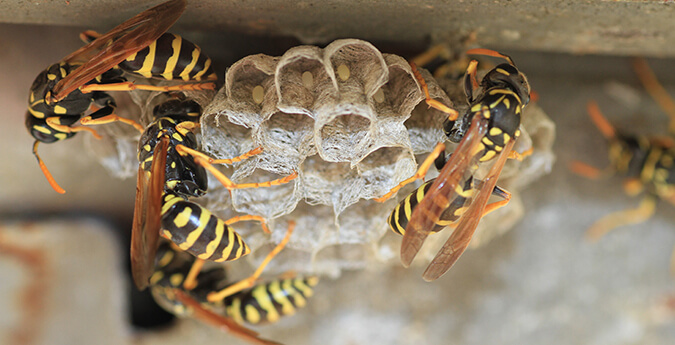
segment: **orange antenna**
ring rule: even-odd
[[[39,156],[37,152],[39,141],[36,140],[33,146],[33,153],[37,159],[39,164],[40,168],[47,179],[50,185],[57,193],[64,194],[65,190],[59,186],[47,168],[45,164]]]
[[[589,101],[587,105],[587,110],[590,117],[596,126],[608,140],[616,137],[615,130],[608,120],[604,117],[599,107],[595,101]]]
[[[468,55],[482,55],[502,58],[506,60],[510,64],[514,66],[515,66],[515,64],[512,59],[508,55],[502,54],[496,51],[488,49],[482,48],[476,48],[466,51],[467,56]]]

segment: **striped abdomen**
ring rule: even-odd
[[[409,221],[416,206],[420,203],[427,193],[435,178],[426,182],[401,201],[394,209],[388,218],[388,222],[392,231],[400,235],[404,235]],[[462,215],[465,210],[464,206],[467,200],[473,196],[473,179],[469,178],[460,189],[458,185],[456,197],[451,202],[449,206],[441,215],[434,228],[431,232],[437,232],[448,226],[457,220]]]
[[[313,295],[313,287],[318,284],[319,277],[311,277],[307,278],[297,278],[276,280],[264,284],[260,284],[249,290],[241,292],[229,297],[225,301],[226,311],[227,315],[231,317],[240,324],[244,322],[251,324],[268,323],[276,322],[280,317],[294,314],[297,309],[306,306],[306,299]]]
[[[168,80],[181,79],[185,81],[217,80],[217,77],[211,66],[211,60],[207,55],[203,54],[198,46],[188,41],[177,35],[169,33],[165,33],[145,48],[127,58],[126,60],[119,64],[119,67],[128,72],[138,74],[146,78],[156,77]]]
[[[168,193],[163,196],[162,215],[162,236],[174,242],[182,250],[188,252],[201,259],[219,262],[235,260],[249,253],[250,249],[239,235],[222,220],[200,205],[186,200],[173,194]]]

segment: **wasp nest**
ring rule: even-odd
[[[393,234],[381,239],[388,230],[386,219],[398,201],[415,186],[402,190],[397,197],[383,204],[372,201],[416,172],[419,155],[430,152],[439,141],[445,140],[441,125],[447,115],[426,106],[424,95],[406,60],[396,55],[382,54],[370,43],[353,39],[335,41],[323,49],[312,46],[294,47],[280,57],[261,55],[249,56],[232,65],[226,74],[224,86],[205,110],[202,120],[202,149],[215,158],[232,158],[257,147],[263,147],[262,153],[223,171],[237,183],[268,181],[297,171],[299,177],[288,184],[266,188],[234,190],[230,194],[214,182],[207,197],[209,208],[234,215],[233,211],[264,216],[270,221],[274,231],[271,242],[278,243],[284,234],[289,219],[298,223],[288,248],[272,264],[280,271],[288,269],[335,275],[343,268],[358,268],[373,260],[397,259],[400,240]],[[552,125],[537,106],[528,106],[524,116],[524,131],[517,148],[521,151],[534,146],[535,154],[522,163],[510,163],[502,175],[514,181],[507,186],[519,186],[549,170],[551,162]],[[245,235],[253,250],[253,257],[259,260],[269,251],[255,249],[271,245],[270,239],[261,232],[259,226],[240,224],[234,226]],[[517,195],[512,206],[494,214],[502,223],[514,223],[521,212]],[[453,106],[446,93],[426,71],[422,70],[432,97]],[[512,215],[510,221],[504,222],[504,211]],[[466,103],[464,98],[453,100],[458,104]]]

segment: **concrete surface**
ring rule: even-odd
[[[669,43],[675,41],[675,23],[672,19],[675,12],[675,5],[672,1],[640,0],[614,1],[580,0],[556,0],[552,1],[526,0],[513,1],[447,0],[359,0],[315,1],[259,0],[237,1],[204,0],[190,2],[178,25],[183,28],[207,30],[220,33],[233,31],[251,34],[298,37],[305,43],[324,43],[335,39],[356,37],[372,41],[418,42],[434,36],[477,34],[477,42],[481,45],[502,49],[514,49],[582,53],[640,54],[650,56],[675,56],[675,46]],[[11,23],[74,25],[110,28],[133,15],[161,2],[156,0],[150,1],[120,0],[20,1],[2,0],[0,4],[0,22]]]
[[[616,230],[594,245],[583,241],[583,232],[595,220],[610,212],[636,206],[640,199],[624,196],[618,178],[592,182],[569,173],[565,166],[574,158],[602,167],[607,163],[605,142],[585,115],[585,103],[593,97],[614,125],[643,133],[661,133],[668,120],[643,92],[625,59],[509,51],[541,97],[539,103],[558,125],[558,139],[554,147],[559,160],[552,173],[521,193],[527,213],[514,230],[478,249],[466,253],[448,274],[432,284],[421,281],[422,266],[381,271],[378,266],[343,275],[338,281],[324,280],[307,308],[279,324],[257,329],[266,337],[288,344],[579,344],[670,344],[675,334],[674,283],[667,269],[675,240],[672,205],[660,205],[656,217],[641,225]],[[0,25],[0,39],[4,48],[0,52],[0,102],[3,106],[0,134],[3,190],[0,194],[0,207],[5,218],[60,211],[104,214],[121,223],[130,221],[135,181],[114,181],[88,157],[78,140],[40,148],[44,159],[69,193],[64,196],[55,195],[44,181],[30,152],[31,141],[23,126],[27,91],[36,73],[77,47],[77,29]],[[117,343],[151,344],[224,343],[238,344],[238,340],[188,319],[162,331],[139,332]],[[81,339],[95,339],[118,329],[118,323],[100,317],[89,321],[102,323],[95,327],[76,322],[70,310],[64,309],[58,319],[73,320],[71,334],[81,334]],[[668,25],[657,25],[661,15],[669,15],[671,3],[652,4],[611,3],[617,8],[658,9],[653,14],[654,30],[668,31]],[[675,75],[669,74],[673,60],[651,60],[671,95],[675,95]],[[74,284],[55,298],[77,297],[77,287],[85,283],[71,277],[55,275],[53,284]],[[14,277],[0,281],[3,288],[15,288],[26,274],[18,267],[3,268],[1,274]],[[74,265],[91,260],[75,251],[61,254]],[[72,338],[56,337],[33,342],[40,344],[73,344]],[[628,40],[622,49],[611,50],[616,53],[640,51],[641,43]],[[10,317],[19,311],[3,298],[0,310]],[[111,308],[122,314],[126,300],[110,299]],[[236,13],[244,16],[257,8],[250,2]],[[47,323],[42,332],[65,332]],[[671,45],[660,43],[659,52],[673,49]],[[611,4],[569,1],[594,6],[607,6]],[[546,50],[550,42],[539,40],[536,45]],[[620,28],[631,29],[632,19],[628,19]],[[659,36],[667,41],[673,31]],[[40,245],[59,246],[53,240]],[[126,254],[119,252],[119,261],[126,260]],[[375,35],[375,29],[358,36]],[[26,242],[45,240],[26,237]],[[127,227],[111,231],[127,232]],[[129,278],[118,272],[120,280]],[[60,5],[57,1],[44,6]]]

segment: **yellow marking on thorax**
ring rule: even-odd
[[[505,75],[508,76],[511,74],[505,70],[501,68],[496,68],[495,70],[500,73]]]
[[[38,125],[34,125],[32,128],[37,131],[46,134],[50,134],[53,132],[47,128]]]
[[[499,98],[494,102],[489,105],[489,106],[491,109],[494,108],[505,99],[505,96],[502,96]]]
[[[160,271],[155,271],[151,276],[149,281],[151,285],[155,285],[156,284],[161,280],[163,279],[164,275],[164,273]]]
[[[147,46],[149,50],[144,60],[141,68],[135,72],[147,78],[152,78],[152,73],[151,71],[155,61],[156,49],[156,41]]]
[[[47,73],[47,78],[50,80],[54,80],[58,77],[54,74],[49,73],[48,75]]]
[[[41,119],[45,118],[45,114],[42,112],[36,111],[31,107],[35,105],[30,105],[32,106],[28,108],[28,110],[31,114],[33,116],[37,118]]]
[[[185,276],[184,275],[179,273],[174,273],[176,274],[172,274],[169,278],[170,284],[175,287],[177,287],[181,285],[184,280]]]
[[[474,189],[472,188],[466,189],[466,190],[461,186],[458,184],[455,189],[456,194],[457,194],[462,197],[467,199],[472,197],[474,193]]]
[[[58,105],[57,104],[54,108],[54,112],[57,114],[65,114],[67,113],[67,109],[65,107]]]
[[[266,290],[264,285],[259,285],[253,289],[251,294],[255,299],[263,310],[265,310],[267,313],[266,317],[269,322],[276,322],[280,317],[280,316],[272,302],[270,297]]]
[[[492,136],[497,136],[503,133],[503,132],[500,128],[496,127],[492,127],[489,131],[489,135]]]
[[[168,265],[173,259],[175,257],[175,253],[171,251],[167,251],[160,259],[157,263],[157,266],[160,267],[164,267]]]
[[[192,59],[191,61],[180,74],[179,76],[185,81],[191,80],[189,75],[196,65],[197,62],[200,55],[200,51],[198,49],[194,49],[192,53]]]
[[[162,73],[162,77],[167,80],[172,80],[173,76],[172,71],[174,70],[178,60],[180,53],[182,42],[181,36],[174,36],[171,46],[173,51],[171,55],[167,60],[164,72]]]

